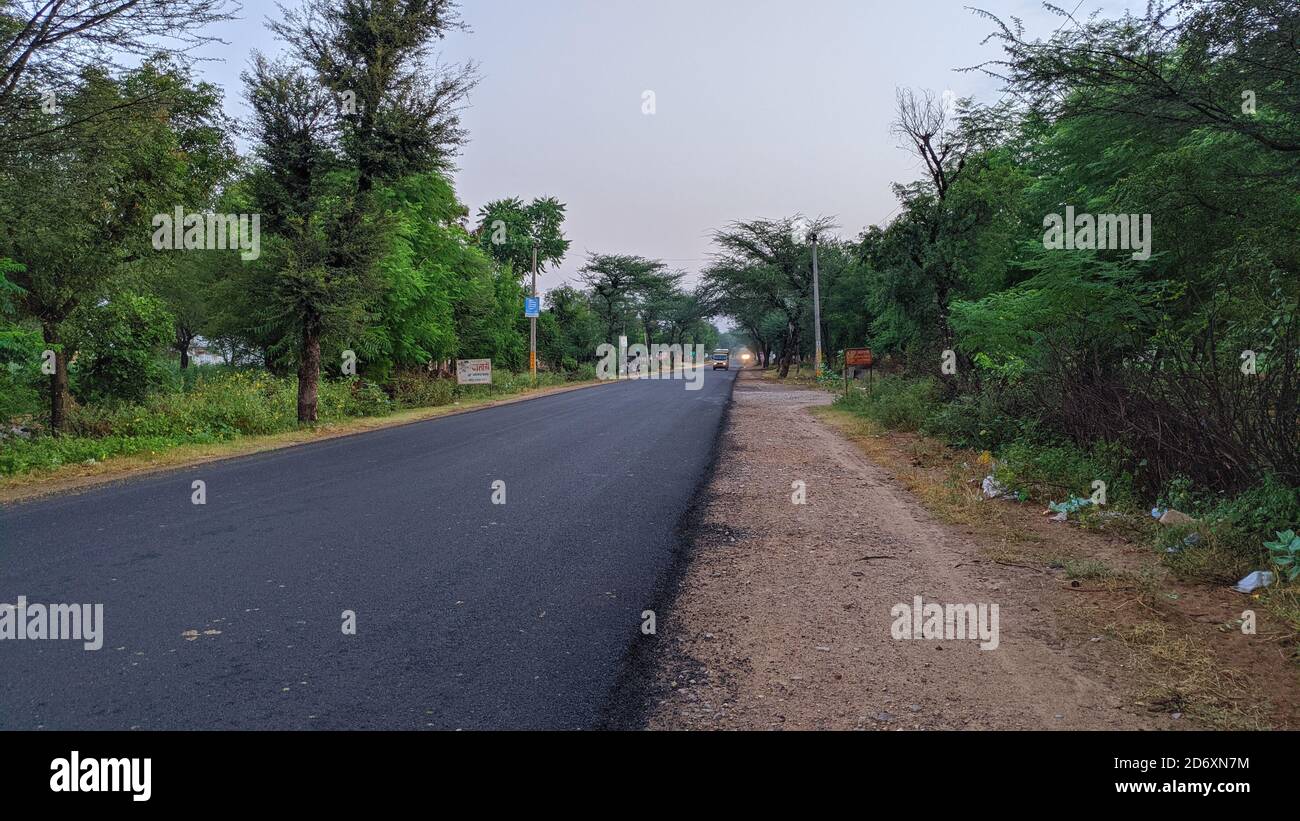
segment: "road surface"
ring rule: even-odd
[[[103,603],[105,646],[94,652],[73,641],[0,640],[0,729],[590,728],[598,722],[659,579],[671,565],[675,528],[704,476],[736,374],[709,370],[697,392],[680,380],[636,381],[569,392],[486,410],[147,477],[97,490],[0,509],[0,602]],[[191,504],[193,480],[206,482],[206,505]],[[492,482],[505,481],[506,505],[492,504]],[[355,611],[357,635],[343,635],[346,610]]]

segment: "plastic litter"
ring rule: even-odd
[[[985,497],[990,499],[1001,498],[1017,498],[1016,494],[997,481],[992,475],[985,477],[981,485],[982,491]]]
[[[1167,509],[1156,507],[1150,511],[1151,517],[1158,520],[1167,512]]]
[[[1058,514],[1052,517],[1052,521],[1062,522],[1067,521],[1069,514],[1077,512],[1093,504],[1090,499],[1086,499],[1075,496],[1071,496],[1067,501],[1059,503],[1055,502],[1049,503],[1048,508]]]
[[[1275,577],[1273,573],[1269,571],[1255,571],[1242,578],[1233,589],[1238,592],[1248,594],[1253,592],[1258,589],[1269,586],[1275,581]]]

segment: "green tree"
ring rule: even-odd
[[[50,429],[57,434],[64,425],[68,381],[67,364],[73,354],[64,337],[64,323],[77,307],[107,296],[109,285],[126,264],[156,252],[150,248],[152,214],[170,213],[177,204],[203,205],[217,183],[227,174],[233,159],[220,109],[220,93],[212,86],[192,83],[182,70],[165,62],[150,62],[119,80],[90,69],[75,90],[63,99],[58,131],[36,142],[0,176],[0,223],[24,227],[0,237],[0,253],[24,265],[13,281],[23,289],[18,302],[22,315],[40,323],[46,347],[55,352],[55,372],[49,377]],[[130,105],[129,114],[99,121],[92,114],[144,96],[154,100],[153,106]]]
[[[480,246],[500,264],[509,267],[520,277],[528,276],[531,270],[533,250],[536,246],[538,273],[544,273],[548,266],[557,265],[562,261],[570,246],[562,231],[566,207],[553,196],[534,200],[526,205],[520,198],[496,200],[480,208],[478,215],[479,221],[476,233]]]

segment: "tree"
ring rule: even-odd
[[[800,355],[807,315],[811,313],[812,271],[810,235],[827,233],[833,226],[827,217],[810,221],[800,216],[776,220],[754,220],[734,222],[714,234],[714,241],[720,248],[704,274],[705,285],[711,294],[724,295],[722,304],[744,309],[750,319],[755,318],[755,309],[778,314],[785,325],[781,338],[781,378],[787,377],[793,359]]]
[[[126,71],[118,61],[127,56],[157,61],[165,56],[176,64],[197,46],[220,40],[204,33],[204,28],[237,12],[240,6],[227,0],[3,0],[0,4],[0,162],[6,152],[28,149],[27,143],[120,116],[132,116],[131,108],[158,109],[165,90],[156,87],[141,95],[101,100],[99,106],[87,106],[82,98],[75,119],[54,116],[64,96],[78,93],[79,78],[89,71],[107,74]]]
[[[500,264],[509,267],[520,277],[527,277],[531,270],[533,250],[536,246],[538,272],[543,273],[549,265],[559,265],[571,245],[563,236],[562,229],[566,206],[553,197],[535,199],[526,206],[519,197],[493,201],[482,207],[478,213],[479,222],[476,233],[480,246]]]
[[[170,213],[175,203],[202,203],[233,162],[220,111],[220,95],[212,86],[192,84],[181,69],[164,61],[148,63],[118,81],[94,69],[86,72],[76,89],[64,102],[59,133],[31,142],[32,150],[0,176],[0,223],[24,227],[3,236],[0,253],[25,266],[13,279],[23,290],[18,304],[22,313],[40,324],[47,348],[55,352],[55,371],[50,377],[50,429],[57,434],[64,425],[68,380],[67,365],[73,354],[64,337],[64,322],[78,306],[106,296],[107,286],[126,264],[152,254],[150,214]],[[175,104],[131,107],[129,115],[98,122],[88,115],[143,96],[170,100]]]
[[[102,304],[80,306],[70,321],[72,338],[78,350],[78,396],[96,399],[111,398],[139,402],[166,379],[161,356],[171,344],[175,320],[162,301],[154,297],[121,292]]]
[[[571,286],[564,285],[550,290],[546,295],[547,309],[544,315],[553,319],[556,337],[554,341],[555,349],[551,354],[554,365],[564,366],[567,361],[574,367],[581,363],[596,361],[596,351],[602,340],[602,322],[592,308],[589,295]]]
[[[641,289],[665,276],[666,265],[660,261],[633,255],[591,253],[580,272],[581,281],[591,289],[595,310],[605,324],[605,341],[612,344],[620,333],[626,335],[629,320],[635,320],[635,302]]]
[[[303,424],[316,421],[322,337],[355,331],[365,322],[387,227],[373,195],[377,188],[414,176],[446,168],[466,137],[459,123],[459,108],[476,81],[472,64],[433,76],[426,67],[431,42],[460,26],[451,0],[345,0],[309,0],[300,11],[285,11],[285,19],[270,26],[289,46],[298,66],[258,66],[247,77],[264,177],[258,188],[269,203],[289,203],[304,190],[311,193],[304,206],[293,209],[287,243],[277,269],[266,268],[278,326],[287,330],[295,344],[299,378],[298,417]]]
[[[454,0],[307,0],[301,10],[284,10],[284,20],[271,22],[270,28],[287,43],[299,63],[311,70],[322,87],[335,97],[339,116],[340,148],[357,175],[357,190],[364,195],[378,184],[434,169],[445,169],[467,138],[458,114],[477,81],[477,70],[471,63],[451,70],[429,71],[431,43],[462,27]]]
[[[934,314],[942,347],[946,350],[953,349],[953,336],[949,314],[949,307],[957,282],[954,260],[945,253],[944,233],[953,223],[946,201],[951,188],[960,178],[965,167],[967,139],[951,106],[940,100],[930,91],[923,92],[919,97],[908,88],[897,91],[897,115],[891,129],[923,162],[928,178],[922,185],[895,188],[908,210],[906,225],[922,236],[912,236],[905,255],[919,276],[928,283],[934,299]]]
[[[1182,0],[1149,4],[1144,16],[1077,21],[1060,8],[1047,7],[1067,19],[1047,41],[1028,41],[1018,20],[1009,25],[989,13],[980,13],[997,25],[991,37],[1002,43],[1006,57],[980,65],[985,72],[1006,81],[1011,95],[1043,116],[1059,119],[1103,113],[1171,136],[1200,128],[1240,135],[1269,150],[1289,155],[1291,163],[1300,162],[1300,79],[1296,69],[1296,44],[1300,39],[1300,7],[1291,0]]]

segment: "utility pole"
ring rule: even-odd
[[[812,249],[813,288],[814,308],[815,342],[815,377],[821,377],[823,359],[820,314],[819,274],[818,263],[818,234],[814,231],[809,233]]]
[[[533,316],[530,320],[530,364],[531,384],[535,386],[537,381],[537,318]],[[537,288],[537,245],[535,240],[532,247],[532,296],[535,298],[539,296]]]

